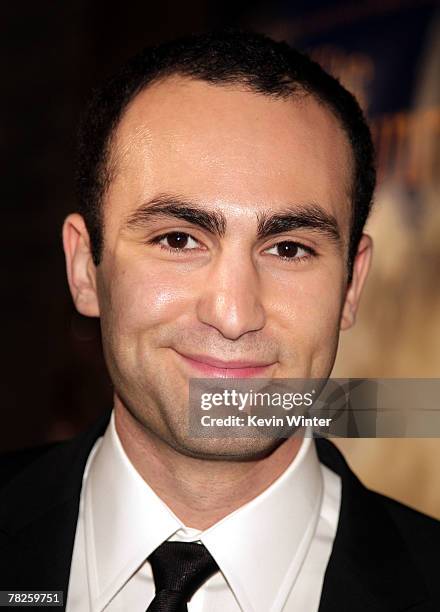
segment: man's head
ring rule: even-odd
[[[153,433],[181,452],[198,455],[252,456],[270,445],[270,441],[190,440],[185,429],[189,377],[233,374],[235,365],[260,364],[252,373],[265,378],[327,377],[332,370],[340,330],[352,326],[369,261],[370,240],[361,233],[370,208],[374,182],[373,154],[369,132],[354,98],[310,60],[285,45],[254,34],[227,32],[171,43],[139,55],[94,98],[82,128],[79,181],[83,217],[72,215],[65,221],[64,238],[70,287],[79,312],[101,318],[105,357],[115,387],[116,401]],[[220,361],[228,363],[224,372],[209,367]],[[197,365],[191,358],[205,362],[205,366]]]
[[[370,211],[375,183],[374,154],[370,133],[356,99],[317,64],[285,43],[274,41],[260,34],[230,30],[190,37],[152,48],[148,48],[130,61],[92,97],[80,129],[77,181],[81,211],[88,226],[95,265],[100,262],[104,237],[102,223],[102,203],[114,169],[112,165],[112,139],[120,120],[126,109],[138,93],[155,82],[175,74],[223,86],[235,86],[276,99],[299,99],[305,95],[311,95],[329,108],[338,118],[352,147],[353,161],[353,173],[351,187],[352,208],[349,252],[347,263],[349,279],[357,246]]]

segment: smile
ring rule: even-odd
[[[207,355],[185,355],[176,351],[181,359],[192,371],[197,372],[199,377],[236,378],[259,377],[267,377],[270,368],[275,362],[266,363],[249,360],[243,360],[223,361]]]

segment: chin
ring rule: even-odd
[[[279,438],[256,437],[236,438],[224,438],[220,439],[216,438],[195,438],[177,439],[171,444],[176,451],[183,455],[194,458],[203,460],[222,461],[255,461],[266,457],[272,453],[284,440]]]

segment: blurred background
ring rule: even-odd
[[[73,180],[76,125],[90,90],[113,72],[119,64],[142,47],[184,34],[225,25],[245,25],[291,43],[311,54],[358,96],[371,122],[378,153],[379,179],[375,209],[367,228],[375,240],[375,259],[356,327],[342,336],[334,377],[440,377],[440,3],[424,0],[305,1],[284,0],[231,2],[199,0],[113,3],[87,0],[25,2],[17,1],[1,6],[2,41],[7,47],[2,54],[1,207],[3,254],[0,260],[3,311],[0,450],[9,450],[71,436],[88,426],[111,404],[112,389],[102,359],[98,324],[75,313],[67,287],[60,235],[64,216],[76,208]],[[352,468],[367,485],[440,518],[440,439],[417,439],[338,440]]]

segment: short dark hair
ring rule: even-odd
[[[353,263],[359,241],[371,208],[376,178],[372,137],[362,111],[354,96],[343,87],[340,82],[307,56],[283,42],[277,42],[262,34],[230,28],[203,34],[193,35],[145,49],[122,67],[119,72],[94,93],[80,124],[78,155],[77,184],[80,208],[90,235],[93,260],[98,266],[102,255],[103,240],[101,203],[112,177],[109,161],[112,137],[126,108],[139,92],[158,80],[175,75],[201,80],[216,85],[236,84],[257,93],[277,98],[286,98],[299,94],[310,94],[332,111],[345,131],[353,151],[354,165],[350,238],[348,254],[348,277],[351,282]]]

